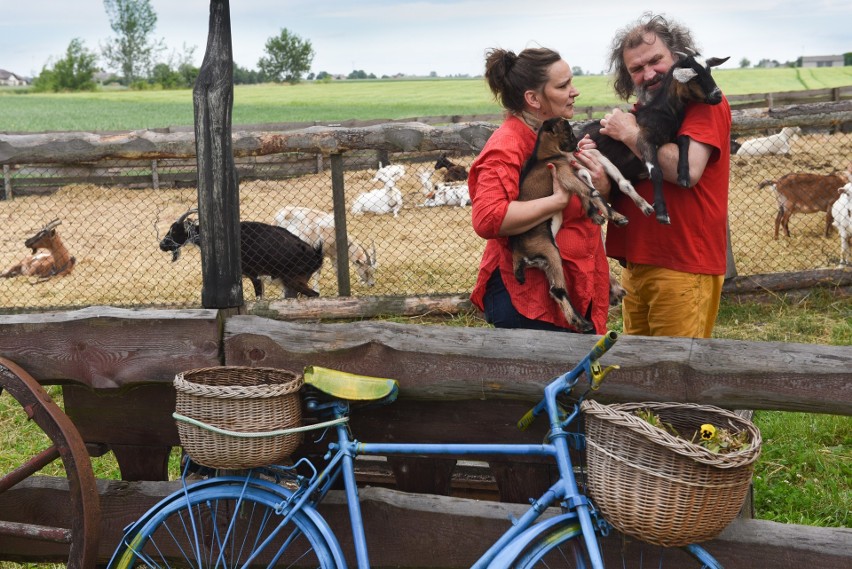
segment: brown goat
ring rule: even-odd
[[[775,231],[774,238],[778,239],[779,229],[783,228],[786,236],[790,238],[789,219],[795,213],[826,213],[826,220],[824,236],[828,238],[832,224],[832,216],[831,211],[832,205],[837,198],[837,190],[852,179],[852,175],[846,172],[836,172],[827,175],[808,173],[789,173],[775,180],[764,180],[757,186],[761,188],[770,186],[775,194],[779,209],[775,221]]]
[[[34,235],[25,241],[25,246],[32,250],[32,254],[27,256],[19,262],[0,274],[0,278],[9,278],[17,276],[34,276],[39,277],[38,282],[46,281],[53,277],[66,275],[71,272],[77,260],[69,252],[62,242],[55,228],[62,223],[59,219],[55,219]]]
[[[520,176],[519,201],[527,201],[552,195],[557,185],[561,191],[578,195],[586,212],[593,221],[600,225],[608,218],[618,225],[626,224],[627,219],[611,209],[598,192],[591,187],[591,179],[582,182],[575,173],[565,153],[576,150],[577,139],[568,121],[560,118],[553,118],[544,122],[540,128],[533,153],[524,165]],[[584,332],[593,329],[593,324],[577,313],[568,297],[561,256],[554,237],[562,224],[562,215],[560,211],[551,218],[520,234],[509,237],[509,244],[512,251],[514,275],[519,283],[524,284],[526,267],[534,267],[543,270],[549,282],[549,294],[561,308],[566,319],[573,328]],[[549,171],[549,163],[554,168],[554,172]]]
[[[444,182],[448,183],[450,182],[467,181],[468,173],[464,166],[455,164],[449,160],[446,154],[442,154],[436,162],[434,170],[437,170],[442,168],[446,169],[444,173]]]

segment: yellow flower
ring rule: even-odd
[[[716,435],[716,431],[715,427],[711,424],[702,424],[700,428],[700,433],[701,439],[705,441],[709,441],[713,439]]]

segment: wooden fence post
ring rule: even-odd
[[[338,289],[338,296],[351,296],[351,287],[348,265],[349,261],[348,254],[349,247],[346,223],[346,211],[345,190],[342,153],[335,153],[330,155],[333,207],[335,226],[335,232],[336,248],[338,252],[336,256]]]
[[[12,185],[11,180],[10,169],[9,165],[3,165],[4,183],[4,193],[3,200],[11,200],[13,196],[12,195]]]
[[[211,0],[207,49],[193,91],[196,143],[201,258],[202,264],[202,305],[206,308],[224,308],[241,306],[243,302],[240,250],[239,193],[232,148],[231,118],[233,99],[233,65],[229,8],[229,0]]]
[[[159,184],[158,165],[157,160],[152,160],[151,164],[152,174],[152,185],[154,190],[159,190]]]

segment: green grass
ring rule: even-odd
[[[325,122],[352,119],[397,119],[432,116],[497,114],[501,112],[482,78],[467,79],[428,79],[337,81],[328,83],[306,82],[296,85],[281,84],[235,85],[232,124],[238,125],[317,121]],[[19,89],[0,89],[0,124],[5,132],[76,131],[97,131],[149,129],[193,125],[193,103],[191,90],[155,91],[104,90],[88,93],[38,94]],[[713,76],[728,95],[805,90],[852,85],[852,67],[835,68],[797,68],[716,70]],[[608,76],[584,76],[576,77],[575,82],[581,93],[577,106],[615,106],[621,103],[613,94]]]

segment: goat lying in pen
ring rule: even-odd
[[[308,281],[313,274],[320,269],[323,261],[322,244],[315,248],[281,227],[252,221],[241,221],[240,226],[240,253],[242,274],[251,280],[257,298],[263,297],[263,284],[259,276],[268,276],[274,280],[280,280],[284,287],[285,297],[294,297],[299,293],[313,298],[320,294],[308,286]],[[196,213],[198,209],[190,209],[173,223],[159,245],[162,251],[172,251],[173,262],[179,258],[181,248],[189,243],[200,245],[200,229],[198,221],[189,218],[190,214]]]
[[[681,187],[690,187],[688,156],[689,137],[677,134],[683,119],[687,103],[694,101],[714,105],[722,102],[722,93],[712,77],[710,69],[723,63],[730,58],[711,58],[703,65],[696,54],[679,53],[680,59],[676,61],[662,80],[660,88],[654,90],[640,89],[636,106],[632,111],[640,130],[637,144],[641,160],[623,143],[600,133],[601,125],[597,120],[582,128],[582,135],[588,134],[597,145],[597,152],[609,158],[626,178],[634,180],[650,177],[654,186],[654,202],[652,210],[646,201],[637,194],[627,193],[645,215],[655,212],[659,223],[669,224],[670,220],[663,195],[663,174],[660,168],[657,154],[661,145],[677,141],[679,153],[677,182]],[[595,153],[595,149],[582,151]]]
[[[442,154],[437,160],[434,169],[437,170],[444,168],[444,183],[467,181],[468,173],[464,166],[451,162],[448,158],[446,154]]]
[[[32,254],[27,256],[19,262],[0,274],[0,278],[9,278],[17,276],[34,276],[39,278],[38,282],[42,282],[57,276],[62,276],[70,273],[75,266],[76,260],[69,252],[62,242],[55,228],[62,223],[59,219],[54,219],[33,236],[25,241],[25,246],[32,250]]]
[[[533,152],[521,171],[519,201],[527,201],[548,196],[558,189],[579,196],[585,211],[594,222],[600,225],[608,218],[618,225],[623,225],[628,221],[625,217],[613,211],[591,184],[591,178],[588,173],[582,171],[576,176],[565,153],[576,149],[577,140],[570,124],[567,120],[557,117],[544,122],[540,128]],[[576,312],[568,297],[561,256],[554,238],[562,223],[561,212],[523,233],[509,237],[509,244],[512,251],[514,276],[521,285],[525,282],[525,270],[527,266],[538,268],[545,272],[550,287],[549,294],[559,305],[569,324],[576,329],[584,332],[592,329],[592,324]],[[549,164],[555,169],[555,174],[550,173]],[[579,179],[584,175],[588,180]]]

